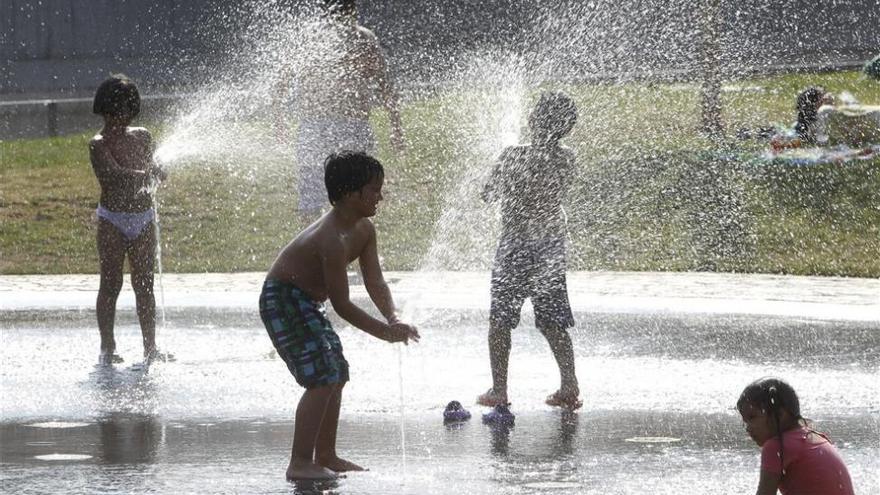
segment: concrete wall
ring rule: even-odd
[[[361,22],[375,29],[389,54],[394,70],[405,79],[427,79],[454,59],[454,53],[479,47],[493,47],[513,51],[554,50],[558,56],[571,58],[570,70],[630,71],[688,67],[698,58],[699,16],[706,1],[720,1],[722,57],[729,67],[865,59],[880,50],[880,0],[602,0],[587,2],[579,0],[360,0]],[[0,94],[5,99],[56,96],[89,96],[99,81],[112,72],[123,72],[137,80],[146,93],[187,83],[212,66],[224,53],[234,49],[238,34],[252,18],[255,11],[274,0],[3,0],[0,4]],[[275,0],[293,10],[303,9],[307,1]]]
[[[4,0],[0,4],[0,30],[3,34],[0,46],[0,73],[0,94],[15,96],[89,94],[106,75],[116,72],[124,72],[135,79],[153,82],[172,74],[176,80],[209,59],[215,45],[210,42],[211,32],[217,25],[203,23],[205,14],[200,1],[169,0]]]
[[[360,0],[361,22],[377,31],[399,86],[434,84],[461,61],[457,55],[478,49],[510,52],[538,60],[553,58],[546,77],[569,78],[612,78],[622,74],[653,77],[667,73],[696,74],[701,55],[701,15],[707,2],[719,2],[719,70],[730,76],[746,72],[776,71],[781,67],[847,67],[880,53],[880,0],[590,0]],[[72,98],[90,98],[98,83],[111,73],[123,72],[137,81],[143,95],[171,94],[208,80],[218,69],[218,61],[237,49],[249,26],[269,4],[278,10],[303,11],[310,2],[289,0],[0,0],[0,139],[71,132],[95,126],[96,119],[88,113],[90,103]],[[53,106],[41,100],[62,99]]]

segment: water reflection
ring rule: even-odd
[[[560,458],[570,456],[575,452],[576,434],[578,430],[578,414],[573,411],[563,410],[560,413],[560,421],[556,440],[551,447],[551,453],[553,457]]]
[[[111,417],[121,414],[126,414],[138,416],[152,416],[157,412],[159,405],[159,389],[157,380],[150,371],[151,369],[138,364],[123,368],[105,365],[96,365],[86,382],[81,384],[91,395],[96,408],[100,416]]]
[[[152,463],[156,461],[159,448],[164,442],[164,427],[157,417],[152,415],[132,415],[121,413],[114,413],[99,420],[99,437],[100,457],[103,463],[110,464],[127,464]]]
[[[527,440],[521,452],[513,452],[513,456],[536,460],[553,462],[562,460],[574,454],[576,449],[579,420],[578,413],[571,411],[559,411],[558,421],[555,428],[548,425],[536,431],[528,428],[522,432],[524,439],[530,439],[538,442],[536,443]],[[498,423],[488,425],[490,436],[490,450],[493,455],[504,458],[511,457],[510,440],[514,425]]]
[[[512,425],[499,423],[490,425],[491,440],[490,444],[492,454],[501,457],[507,458],[509,455],[510,434],[513,427]]]
[[[290,483],[292,490],[289,492],[293,495],[336,495],[340,494],[337,490],[339,486],[338,480],[308,481],[303,480],[299,481],[294,481]]]

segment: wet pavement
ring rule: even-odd
[[[568,272],[568,283],[571,302],[575,311],[604,312],[667,312],[783,315],[845,320],[880,321],[880,279],[742,274],[661,272]],[[385,272],[386,279],[403,307],[414,305],[424,308],[446,308],[468,310],[488,308],[489,272]],[[254,308],[264,273],[167,274],[156,280],[157,300],[164,301],[167,308],[190,307]],[[24,275],[20,276],[0,276],[0,310],[84,308],[93,306],[98,284],[97,275]],[[120,308],[134,306],[134,300],[127,278],[118,304]],[[363,299],[366,295],[356,273],[351,273],[352,295]]]
[[[372,470],[325,484],[290,484],[282,479],[292,436],[292,414],[301,391],[273,351],[255,309],[262,273],[171,275],[161,277],[167,321],[158,330],[159,345],[177,355],[176,362],[140,367],[140,337],[130,288],[123,289],[117,316],[117,343],[126,362],[112,367],[95,366],[98,341],[93,308],[98,278],[90,275],[0,277],[0,491],[7,493],[304,493],[377,494],[487,493],[566,494],[690,493],[719,494],[754,492],[760,452],[745,434],[733,405],[744,384],[764,375],[782,376],[800,393],[803,412],[833,438],[850,471],[857,493],[880,493],[880,284],[879,280],[694,273],[570,273],[570,292],[577,325],[572,334],[584,407],[573,415],[546,406],[542,399],[559,385],[555,363],[528,310],[514,335],[510,375],[513,428],[485,426],[473,399],[490,385],[486,344],[488,273],[385,273],[403,313],[420,326],[423,342],[404,348],[383,343],[333,318],[352,368],[352,381],[346,386],[339,432],[339,452]],[[472,411],[473,419],[461,425],[443,425],[442,410],[453,398]],[[366,294],[354,274],[351,279],[355,299],[366,303]]]

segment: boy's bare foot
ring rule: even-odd
[[[568,410],[575,410],[582,407],[583,403],[578,397],[578,392],[564,392],[560,390],[548,396],[545,402],[548,405],[562,408]]]
[[[144,362],[150,364],[157,361],[160,362],[173,362],[177,360],[174,355],[166,352],[162,352],[157,349],[153,349],[145,353],[144,358]]]
[[[340,476],[335,472],[320,465],[314,462],[306,463],[293,463],[288,466],[286,473],[286,478],[288,481],[311,480],[331,480],[336,479]]]
[[[102,351],[99,355],[98,365],[105,365],[118,364],[124,362],[123,358],[114,352],[108,352]]]
[[[498,393],[492,388],[486,392],[478,396],[476,402],[481,405],[489,407],[494,407],[498,405],[505,405],[509,403],[506,393]]]
[[[361,471],[366,471],[366,469],[350,461],[335,456],[326,458],[320,457],[315,461],[322,466],[336,472]]]

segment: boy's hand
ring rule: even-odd
[[[420,339],[420,336],[417,330],[414,326],[397,321],[390,324],[391,333],[390,342],[402,342],[407,346],[410,339],[417,343]]]

